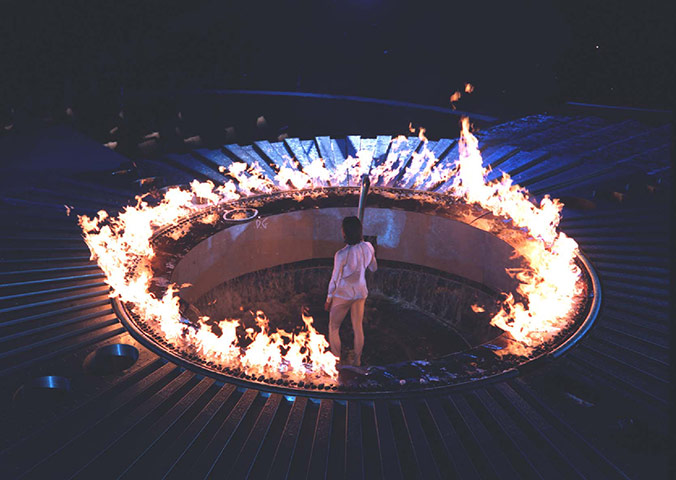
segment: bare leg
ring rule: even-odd
[[[354,344],[355,360],[354,362],[355,366],[360,366],[361,362],[361,357],[364,344],[363,319],[365,299],[360,299],[355,301],[351,305],[351,317],[354,334]]]
[[[329,337],[330,349],[333,355],[339,358],[341,354],[340,327],[350,307],[350,302],[338,298],[334,298],[329,315]]]

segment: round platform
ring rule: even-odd
[[[670,190],[668,152],[670,127],[588,117],[536,115],[482,130],[479,137],[485,163],[492,165],[495,177],[503,170],[536,195],[550,193],[567,203],[561,229],[577,240],[598,274],[604,301],[593,329],[575,346],[492,382],[468,382],[458,389],[423,391],[415,395],[330,396],[306,390],[299,392],[200,373],[157,352],[120,322],[102,274],[82,240],[74,215],[119,210],[139,193],[196,179],[225,180],[218,167],[235,162],[261,162],[272,169],[284,153],[297,159],[300,168],[319,156],[335,164],[358,150],[371,150],[375,160],[386,154],[391,136],[295,139],[163,154],[137,163],[138,171],[122,175],[79,172],[15,178],[2,187],[2,221],[5,227],[0,246],[0,361],[2,418],[2,461],[6,477],[233,478],[662,478],[666,473],[666,423],[670,387],[668,331],[669,286],[667,197]],[[456,139],[431,140],[428,146],[443,163],[458,155]],[[419,148],[418,137],[409,139],[412,149]],[[410,188],[411,183],[398,182],[396,188]]]

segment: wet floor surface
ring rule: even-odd
[[[219,320],[226,318],[239,320],[241,327],[242,346],[246,345],[245,328],[258,329],[255,318],[256,311],[263,311],[268,319],[270,330],[282,329],[292,333],[302,327],[302,313],[304,309],[313,319],[315,328],[328,339],[329,314],[324,310],[325,288],[331,270],[327,268],[316,268],[303,271],[290,269],[277,272],[258,272],[223,284],[201,298],[196,305],[202,313],[211,317],[214,327]],[[400,296],[386,295],[378,288],[372,288],[366,303],[364,319],[365,346],[362,356],[362,365],[384,365],[415,360],[430,360],[469,348],[471,339],[453,327],[460,311],[466,325],[475,317],[477,329],[491,328],[467,307],[450,309],[448,317],[427,311],[404,297]],[[342,356],[344,360],[353,348],[353,331],[349,312],[341,327]],[[371,282],[374,287],[379,286],[381,282]]]

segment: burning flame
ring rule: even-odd
[[[455,91],[450,97],[450,101],[452,109],[456,111],[455,103],[459,101],[463,94],[459,91]],[[474,86],[469,83],[466,83],[464,87],[464,92],[469,94],[473,92],[474,90]]]
[[[488,183],[485,179],[490,170],[483,167],[477,139],[470,131],[469,118],[462,117],[459,144],[459,159],[452,168],[454,175],[448,193],[479,205],[496,215],[508,218],[519,228],[525,228],[534,240],[516,246],[516,251],[527,260],[529,268],[508,272],[520,281],[517,291],[526,301],[517,302],[512,294],[508,296],[501,309],[491,320],[491,324],[508,332],[525,347],[532,347],[551,339],[568,324],[570,312],[580,291],[577,282],[581,272],[574,261],[578,243],[557,230],[563,205],[557,200],[545,195],[539,205],[532,203],[526,189],[513,184],[510,176],[504,173],[500,180]]]
[[[170,285],[159,298],[151,292],[152,273],[151,262],[155,255],[151,239],[154,233],[212,205],[229,202],[249,195],[284,190],[295,190],[330,185],[358,184],[362,174],[370,174],[372,183],[387,184],[394,180],[404,160],[400,154],[408,140],[401,136],[394,139],[385,161],[371,170],[372,152],[361,151],[330,172],[319,158],[305,168],[297,168],[289,158],[272,179],[261,166],[236,162],[220,171],[233,180],[217,186],[210,182],[193,181],[187,189],[176,187],[168,189],[161,199],[151,205],[146,196],[137,197],[136,205],[126,207],[116,218],[101,210],[95,217],[79,216],[79,222],[92,255],[104,272],[113,296],[130,305],[133,311],[171,344],[221,365],[242,369],[246,374],[296,379],[319,378],[337,379],[337,358],[330,353],[326,339],[314,328],[311,316],[302,315],[303,326],[298,332],[270,331],[268,320],[263,312],[255,312],[256,328],[246,330],[248,345],[243,345],[237,334],[239,321],[224,318],[216,324],[221,333],[217,335],[208,317],[201,317],[196,325],[186,321],[179,312],[178,286]],[[562,204],[545,196],[538,206],[533,203],[525,189],[513,184],[506,173],[499,181],[487,182],[477,139],[470,131],[469,119],[463,116],[459,145],[459,159],[449,165],[441,165],[428,148],[423,128],[417,131],[424,147],[414,155],[402,178],[404,185],[416,178],[413,188],[424,189],[440,186],[449,195],[477,204],[496,215],[510,219],[516,227],[526,230],[533,239],[515,247],[527,261],[529,267],[510,272],[520,283],[517,290],[520,301],[510,294],[490,323],[508,332],[518,343],[500,352],[525,355],[535,346],[552,338],[567,325],[578,291],[577,282],[580,272],[574,261],[577,243],[557,230]],[[214,223],[219,216],[213,215],[200,218],[203,223]],[[185,230],[178,229],[171,235],[175,240],[186,234]],[[472,305],[474,312],[486,311],[483,306]],[[470,93],[474,88],[468,83],[464,91]],[[450,100],[459,99],[461,94],[457,91]]]
[[[167,341],[184,350],[199,354],[203,357],[226,366],[239,366],[248,374],[273,376],[285,371],[290,378],[301,379],[310,376],[336,378],[338,374],[336,367],[337,359],[330,353],[327,340],[313,328],[313,318],[302,315],[304,328],[299,332],[292,333],[281,331],[269,333],[267,317],[261,312],[256,312],[256,324],[259,331],[250,331],[248,337],[251,342],[246,348],[241,347],[237,334],[238,321],[225,319],[217,323],[222,334],[216,335],[207,323],[209,317],[201,317],[197,326],[187,326],[179,313],[178,287],[171,285],[160,299],[151,292],[152,271],[150,263],[155,255],[151,241],[152,235],[158,230],[175,224],[187,215],[199,211],[207,206],[240,198],[237,188],[230,182],[218,187],[209,182],[192,181],[189,191],[177,187],[169,189],[159,203],[152,206],[142,197],[137,197],[137,204],[125,208],[116,219],[101,210],[93,219],[82,215],[79,220],[92,255],[106,275],[106,280],[111,288],[111,295],[133,306],[133,311],[162,334]],[[248,193],[272,188],[255,170],[235,167],[229,173],[240,179],[240,190]],[[173,238],[179,238],[187,232],[179,229]],[[219,216],[201,219],[206,222],[215,222]]]

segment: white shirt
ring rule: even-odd
[[[377,263],[375,258],[374,247],[368,242],[361,241],[360,243],[353,245],[347,245],[336,253],[334,259],[334,266],[332,276],[328,290],[328,301],[334,297],[342,299],[351,300],[366,298],[368,294],[365,277],[365,272],[366,268],[372,271],[377,271]]]

